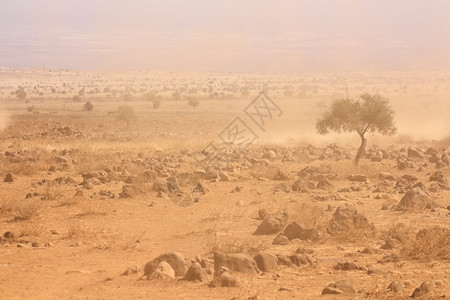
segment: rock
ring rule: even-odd
[[[343,206],[339,206],[333,214],[331,219],[328,225],[328,228],[331,233],[335,232],[352,230],[353,229],[361,230],[362,229],[373,229],[373,225],[370,225],[366,217],[358,213],[357,209],[350,205],[345,205]]]
[[[176,194],[181,192],[181,189],[179,185],[178,180],[175,176],[167,178],[167,188],[170,193],[172,193]]]
[[[8,173],[8,175],[7,173],[4,179],[4,182],[8,183],[12,183],[15,179],[16,178],[12,173]]]
[[[254,258],[259,269],[264,272],[274,272],[278,271],[277,257],[275,255],[268,253],[259,253],[261,254],[257,254]]]
[[[298,192],[306,193],[308,191],[307,189],[308,185],[307,184],[304,180],[300,179],[293,183],[292,187],[291,187],[293,191]]]
[[[340,281],[338,282],[329,284],[322,292],[322,295],[331,294],[352,294],[356,293],[352,285],[345,281]]]
[[[6,231],[3,235],[3,237],[4,239],[13,240],[15,239],[15,235],[14,232],[10,231]]]
[[[361,268],[354,262],[341,262],[334,266],[335,271],[336,270],[348,271],[351,270],[360,270]]]
[[[263,220],[263,222],[259,225],[254,233],[256,235],[268,235],[275,234],[281,231],[285,225],[287,221],[287,215],[285,214],[280,214],[282,215],[269,217]]]
[[[175,272],[171,266],[171,265],[164,261],[160,261],[157,265],[154,271],[149,274],[146,273],[147,277],[147,279],[155,279],[172,280],[176,278],[175,276]]]
[[[411,296],[413,298],[415,298],[423,296],[427,294],[432,294],[436,293],[436,291],[433,284],[432,283],[428,281],[424,281],[420,286],[421,287],[416,288]]]
[[[300,247],[298,249],[297,247],[296,253],[301,254],[314,254],[315,251],[312,249]]]
[[[329,179],[322,175],[322,176],[319,177],[319,180],[316,187],[318,189],[326,190],[330,190],[334,188],[334,186],[332,182]]]
[[[156,271],[157,267],[160,262],[166,262],[171,266],[174,271],[176,276],[184,276],[186,272],[186,263],[184,257],[181,253],[177,252],[170,252],[162,254],[146,264],[144,270],[145,275],[149,275]]]
[[[377,254],[381,252],[380,250],[374,247],[370,246],[368,247],[366,247],[363,251],[362,249],[361,253],[366,254]]]
[[[278,265],[284,265],[290,267],[293,265],[291,260],[289,256],[280,254],[277,254],[276,257],[277,257],[277,261]]]
[[[388,286],[387,290],[388,292],[392,292],[397,294],[401,294],[404,293],[404,289],[402,285],[399,281],[394,281]]]
[[[121,274],[121,276],[128,276],[133,274],[137,274],[140,270],[139,266],[138,265],[134,265],[130,267]]]
[[[192,191],[193,193],[197,193],[203,195],[209,192],[209,189],[201,183],[198,183],[194,188]]]
[[[384,172],[380,172],[379,174],[379,178],[382,180],[394,181],[398,180],[390,173]]]
[[[232,275],[231,274],[226,268],[222,268],[221,270],[216,271],[215,276],[215,285],[219,287],[239,287],[243,286],[243,285],[240,279]]]
[[[210,278],[206,271],[202,267],[199,262],[194,262],[191,267],[187,270],[186,274],[183,279],[189,281],[197,281],[206,282],[210,281]]]
[[[312,259],[309,255],[305,254],[295,254],[293,255],[289,256],[291,263],[297,266],[307,265],[311,265],[314,263]]]
[[[289,241],[288,237],[284,236],[286,235],[280,234],[276,236],[272,242],[273,245],[285,245],[289,244],[290,241]]]
[[[424,159],[424,156],[420,150],[418,149],[413,148],[409,147],[407,151],[408,158],[413,159],[420,159],[418,160]]]
[[[349,175],[347,178],[348,180],[356,182],[367,182],[368,179],[366,175],[358,174],[352,174],[354,175]]]
[[[238,272],[250,274],[254,274],[255,275],[259,273],[259,270],[255,261],[252,257],[246,254],[242,253],[224,254],[218,252],[214,252],[214,268],[215,272],[219,272],[224,267],[233,272]]]
[[[432,208],[436,207],[436,204],[428,195],[423,189],[417,187],[409,190],[402,198],[396,207],[396,210],[405,210],[418,209],[420,210],[428,208]]]
[[[292,222],[285,227],[283,231],[283,235],[284,235],[290,240],[296,239],[297,238],[303,240],[312,240],[312,241],[320,239],[320,235],[318,230],[314,228],[309,229],[305,229],[297,222]]]
[[[370,275],[387,275],[388,273],[388,272],[383,270],[374,268],[370,268],[369,270],[368,268],[367,274]]]
[[[260,220],[264,220],[269,217],[269,212],[264,208],[260,209],[258,211],[258,217]]]
[[[118,195],[122,198],[132,198],[137,196],[142,193],[139,187],[134,185],[124,185],[122,188],[122,192]]]
[[[446,178],[442,172],[441,171],[437,171],[433,173],[429,178],[430,181],[436,181],[441,183],[446,184],[448,183]]]
[[[291,180],[293,179],[293,175],[288,171],[284,170],[279,170],[275,176],[274,176],[273,180],[282,181],[286,181]]]

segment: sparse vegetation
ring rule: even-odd
[[[86,102],[83,107],[83,110],[86,111],[93,111],[94,109],[94,105],[90,102]]]
[[[117,115],[116,120],[125,122],[127,126],[128,129],[131,123],[136,121],[137,119],[137,114],[135,110],[131,106],[127,106],[123,105],[124,106],[119,106],[117,110]]]

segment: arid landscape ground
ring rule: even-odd
[[[438,299],[450,297],[450,99],[450,74],[435,72],[321,73],[281,75],[272,74],[81,71],[42,69],[16,70],[2,69],[0,75],[0,299],[400,299],[407,298]],[[357,167],[352,163],[360,142],[357,134],[316,134],[315,124],[321,113],[334,99],[357,96],[369,92],[390,98],[398,134],[388,137],[369,135],[365,155]],[[237,153],[225,150],[227,165],[207,164],[198,157],[209,157],[211,143],[221,146],[220,134],[238,117],[259,138]],[[262,129],[244,112],[262,90],[282,112],[272,115]]]

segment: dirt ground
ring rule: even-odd
[[[425,282],[429,289],[420,296],[425,300],[450,296],[450,188],[447,181],[450,176],[449,155],[450,75],[438,73],[317,74],[283,75],[253,74],[188,74],[143,72],[106,72],[35,69],[22,71],[0,70],[0,235],[0,299],[354,299],[406,299]],[[370,136],[366,154],[358,167],[352,161],[359,145],[358,137],[349,134],[320,136],[316,134],[314,124],[320,113],[332,100],[346,95],[357,96],[365,92],[380,93],[390,98],[395,111],[398,134],[392,137]],[[236,154],[227,152],[229,164],[217,168],[199,161],[210,143],[221,145],[220,134],[237,116],[259,136],[251,145]],[[258,267],[255,274],[230,270],[230,275],[239,283],[237,287],[225,287],[215,267],[214,253],[231,254],[240,253],[251,259],[262,252],[272,254],[278,265],[265,271]],[[167,279],[155,278],[145,271],[145,264],[167,252],[181,252],[187,269],[197,260],[210,279],[199,281],[183,280],[183,275]],[[270,119],[263,131],[244,112],[245,108],[263,89],[283,112]],[[293,222],[313,232],[313,236],[288,239],[284,245],[273,242]],[[256,228],[267,219],[280,220],[281,227],[273,233],[255,234]],[[336,287],[331,294],[321,295],[326,286],[343,280],[353,288],[353,292]],[[117,117],[119,106],[131,107],[135,112],[128,123]],[[401,205],[409,191],[415,191],[408,205]],[[23,100],[15,96],[19,88],[27,92]],[[192,98],[199,101],[195,111],[188,103]],[[86,101],[93,104],[93,111],[84,110]],[[387,288],[396,280],[398,291]],[[349,215],[337,216],[339,208]]]

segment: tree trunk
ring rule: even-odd
[[[357,154],[354,160],[354,164],[357,165],[359,164],[359,161],[362,156],[363,156],[367,142],[367,139],[363,136],[365,135],[361,135],[361,144]]]

